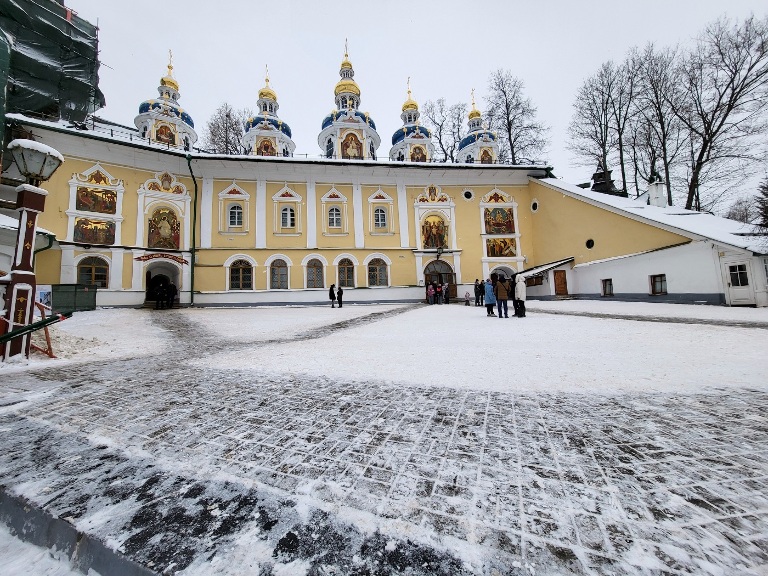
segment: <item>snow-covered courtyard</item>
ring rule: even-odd
[[[500,574],[768,574],[768,368],[768,310],[595,301],[529,302],[527,318],[487,318],[483,307],[392,305],[155,310],[106,309],[79,313],[52,329],[57,361],[41,357],[0,366],[0,483],[8,494],[21,497],[156,573],[185,575]],[[42,562],[39,549],[8,542],[10,532],[0,530],[0,564],[15,574],[61,574],[61,552],[55,570]]]

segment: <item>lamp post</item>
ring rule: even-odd
[[[36,280],[34,270],[34,246],[38,215],[43,212],[47,192],[38,185],[43,181],[48,180],[63,161],[61,154],[54,149],[41,143],[23,139],[15,139],[7,146],[19,170],[28,182],[17,187],[17,197],[16,208],[20,213],[17,239],[12,266],[5,294],[5,321],[0,326],[0,335],[31,323],[33,315],[36,287]],[[28,358],[31,343],[29,333],[4,343],[0,349],[0,358],[4,360],[23,352]]]

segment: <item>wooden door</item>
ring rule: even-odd
[[[555,270],[554,272],[555,296],[568,295],[566,271],[562,270]]]
[[[750,262],[746,261],[736,262],[724,264],[729,298],[731,305],[755,305],[755,298],[754,289],[750,282],[751,276],[751,269]]]

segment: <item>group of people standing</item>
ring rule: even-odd
[[[521,274],[513,275],[511,280],[501,275],[494,283],[490,277],[484,281],[476,279],[474,288],[475,296],[475,306],[481,306],[485,305],[488,317],[495,317],[494,307],[497,308],[499,318],[508,318],[508,301],[512,299],[514,316],[521,318],[525,316],[526,287],[525,279]]]
[[[176,286],[172,281],[168,284],[158,284],[154,289],[155,309],[173,308],[178,291]]]
[[[340,285],[337,291],[335,284],[331,284],[329,291],[329,298],[334,309],[337,301],[338,301],[338,306],[339,308],[343,307],[343,289]]]
[[[449,304],[449,286],[447,283],[443,284],[432,282],[427,287],[427,297],[429,305],[438,304]]]

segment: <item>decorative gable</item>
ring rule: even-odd
[[[250,198],[250,195],[246,191],[236,184],[234,180],[233,180],[232,184],[228,187],[218,194],[219,199],[223,199],[228,198],[233,199],[246,200]]]
[[[300,195],[286,185],[276,194],[272,197],[273,201],[290,201],[301,202],[302,199]]]
[[[154,178],[145,181],[142,187],[147,190],[164,194],[186,195],[187,191],[186,186],[178,181],[175,176],[168,172],[164,172],[162,173],[156,173]]]
[[[417,203],[449,203],[450,199],[447,195],[443,193],[439,187],[435,185],[430,185],[425,188],[424,192],[417,197]]]
[[[333,187],[321,197],[321,202],[339,202],[346,203],[347,199],[345,195],[340,192]]]
[[[494,188],[482,198],[481,203],[486,203],[509,204],[514,203],[512,196],[502,191],[497,188]]]

